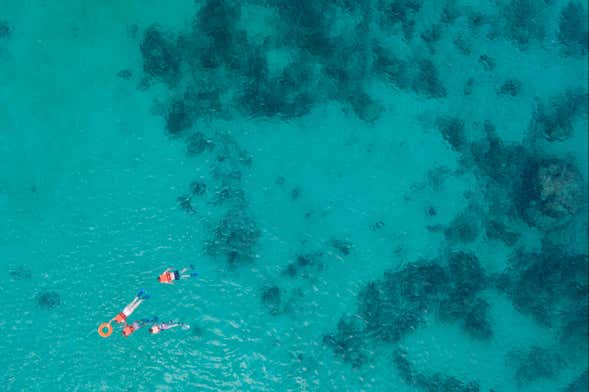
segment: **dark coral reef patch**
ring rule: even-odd
[[[38,306],[43,309],[53,309],[57,307],[61,304],[61,298],[59,293],[55,291],[46,291],[38,294],[36,298]]]
[[[222,219],[218,223],[212,234],[212,238],[207,241],[205,245],[206,252],[210,255],[223,257],[228,264],[234,266],[245,262],[249,262],[255,259],[255,249],[259,239],[261,232],[255,221],[247,211],[238,209],[233,209],[228,211]]]
[[[400,270],[386,272],[381,279],[369,283],[358,293],[358,306],[356,316],[362,323],[354,322],[354,334],[359,336],[350,350],[364,350],[366,342],[380,341],[390,343],[397,343],[410,333],[424,324],[430,314],[438,315],[440,321],[444,322],[457,323],[472,338],[479,340],[488,340],[493,334],[488,314],[490,306],[481,293],[489,286],[490,280],[475,254],[458,251],[448,253],[443,259],[445,263],[440,260],[424,261],[408,264]],[[353,355],[340,355],[345,360],[356,360],[363,355],[359,352]],[[347,316],[341,325],[344,330],[349,327],[351,316]],[[331,334],[329,339],[333,340],[339,334]],[[331,345],[336,348],[341,351],[341,347]],[[359,366],[356,361],[353,366]]]

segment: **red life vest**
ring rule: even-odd
[[[122,323],[126,320],[127,316],[122,312],[116,316],[114,320],[118,323]]]
[[[159,281],[162,283],[169,283],[174,280],[175,280],[175,273],[173,272],[163,272],[159,277]]]
[[[134,332],[135,332],[135,327],[132,326],[132,325],[128,325],[124,327],[122,333],[124,337],[128,337],[129,336]]]

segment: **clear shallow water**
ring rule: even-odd
[[[5,8],[0,12],[0,103],[0,261],[6,277],[1,285],[1,388],[8,390],[454,390],[447,378],[454,377],[465,390],[502,391],[563,390],[586,370],[587,257],[575,262],[570,255],[587,255],[587,196],[575,190],[587,186],[586,32],[562,34],[561,14],[569,2],[454,3],[454,8],[441,3],[386,2],[285,5],[252,1],[239,7],[230,2],[104,2],[93,6],[63,2],[58,5],[38,1]],[[446,271],[451,255],[461,250],[475,255],[486,277],[473,296],[463,293],[477,277],[447,277],[434,296],[399,296],[408,309],[395,303],[396,284],[429,287],[424,272],[407,279],[399,272],[382,288],[386,271],[404,271],[429,259]],[[150,337],[144,330],[126,340],[117,332],[107,340],[96,335],[97,325],[115,315],[142,286],[153,295],[133,316],[182,320],[195,328]],[[457,309],[478,308],[492,334],[476,338],[461,317],[440,317],[454,286],[465,296],[449,302]],[[516,179],[538,176],[535,166],[547,167],[546,157],[556,159],[569,184],[548,173],[540,185],[554,182],[557,190],[539,201],[537,189],[523,189]],[[201,277],[170,287],[158,286],[155,277],[167,266],[196,265]],[[476,145],[491,145],[497,136],[504,146],[522,146],[523,150],[494,161],[507,147],[477,155]],[[386,340],[384,332],[403,324],[398,312],[406,310],[421,321]],[[191,196],[191,212],[178,203],[195,180],[206,184],[206,194]],[[367,312],[364,292],[374,282],[388,300],[374,299],[377,311]],[[494,221],[502,221],[518,241],[500,240],[491,228]],[[518,248],[536,269],[512,264]],[[58,293],[59,304],[39,305],[42,293]],[[339,319],[357,320],[357,329],[338,331]],[[449,118],[460,119],[465,126],[443,128]],[[564,205],[557,224],[545,217]],[[413,377],[404,373],[399,357],[407,358]],[[485,134],[485,120],[490,120],[496,131]],[[536,252],[557,263],[537,261]],[[582,320],[571,328],[572,313]],[[393,312],[378,317],[378,308]]]

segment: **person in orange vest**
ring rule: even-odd
[[[187,273],[189,270],[192,271],[195,269],[192,265],[188,268],[184,268],[181,270],[174,270],[170,267],[168,268],[157,278],[160,283],[168,284],[172,284],[176,281],[182,279],[186,279],[199,276],[197,272],[194,272]]]
[[[114,317],[111,321],[115,320],[114,321],[118,323],[126,323],[127,318],[132,314],[143,301],[149,298],[149,296],[144,289],[141,289],[131,303],[128,304],[118,315]]]
[[[180,327],[184,330],[186,330],[190,329],[190,325],[183,323],[182,323],[170,321],[166,322],[154,325],[149,328],[149,332],[152,334],[157,334],[165,330],[171,329],[176,327]]]
[[[125,337],[128,337],[139,329],[143,327],[147,324],[152,324],[157,323],[158,319],[155,315],[152,319],[142,319],[138,321],[134,321],[134,322],[130,324],[126,324],[122,331],[122,335]]]

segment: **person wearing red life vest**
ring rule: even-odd
[[[180,270],[175,270],[170,267],[168,268],[157,278],[160,283],[167,284],[172,284],[177,280],[193,278],[198,276],[198,273],[193,271],[195,267],[191,266]]]
[[[131,303],[128,304],[119,314],[114,317],[111,321],[115,320],[114,321],[118,323],[126,323],[127,318],[132,314],[143,301],[149,298],[149,296],[144,289],[141,289]]]
[[[153,324],[157,322],[158,318],[156,317],[151,318],[153,319],[142,319],[138,321],[134,321],[134,322],[130,324],[126,324],[122,331],[122,334],[124,337],[128,337],[139,329],[143,327],[147,324]]]
[[[155,324],[149,328],[149,332],[152,334],[157,334],[165,330],[168,330],[176,327],[180,327],[184,330],[186,330],[190,329],[190,325],[183,323],[176,322],[172,321],[168,321],[170,322],[158,323],[160,324]]]

